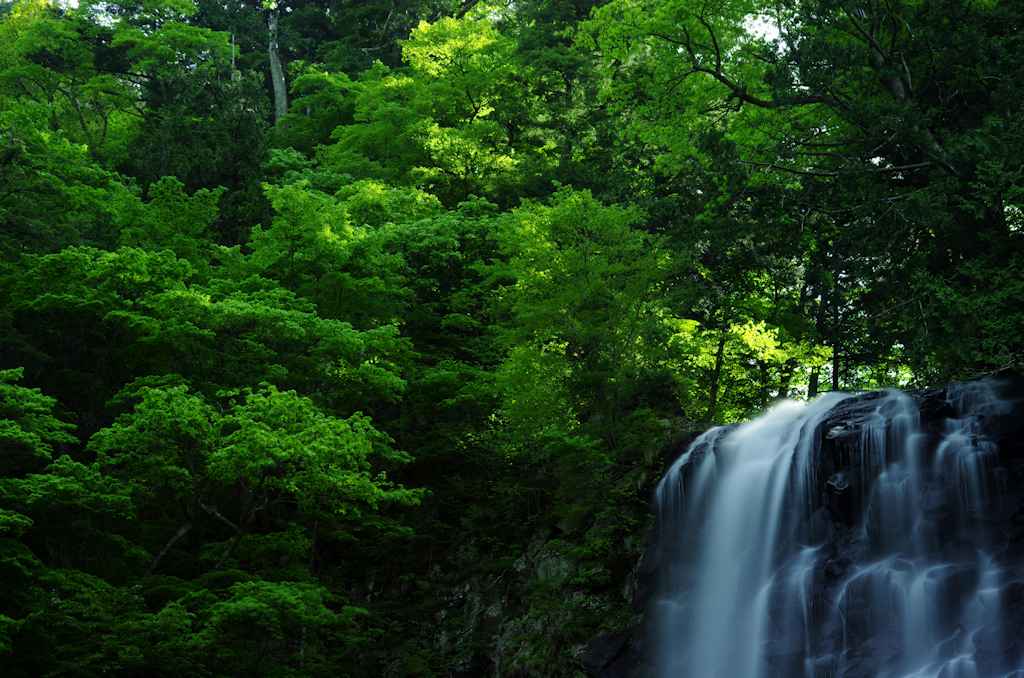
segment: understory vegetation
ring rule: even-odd
[[[780,0],[522,0],[227,0],[21,1],[0,3],[0,661],[5,676],[489,676],[483,657],[509,675],[566,675],[580,670],[573,648],[634,618],[625,584],[643,546],[647,493],[659,470],[658,450],[681,433],[752,416],[782,397],[809,398],[828,390],[920,386],[1021,370],[1024,351],[1024,4],[1019,0]]]

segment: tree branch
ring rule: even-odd
[[[194,521],[190,518],[170,539],[161,550],[155,559],[149,566],[148,570],[151,574],[156,570],[160,561],[176,543],[190,531],[194,525]]]
[[[209,507],[201,502],[197,505],[209,514],[214,516],[237,532],[238,526],[222,515],[216,508]]]

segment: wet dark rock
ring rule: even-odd
[[[1019,665],[1024,651],[1024,582],[1012,582],[1001,590],[1001,625],[988,625],[975,634],[974,641],[979,664],[987,670],[1006,670]]]
[[[878,660],[869,656],[867,657],[857,658],[848,664],[840,668],[837,676],[843,678],[876,678],[878,674]]]
[[[829,511],[835,519],[848,525],[856,525],[862,512],[862,496],[857,479],[853,472],[847,467],[831,476],[826,482],[825,499],[826,505]]]
[[[925,590],[929,595],[934,621],[939,623],[941,628],[948,631],[954,630],[958,626],[960,616],[965,609],[967,598],[976,591],[980,578],[980,570],[975,566],[960,564],[951,564],[938,567],[937,571],[931,573],[925,583]]]
[[[981,564],[982,555],[976,546],[972,543],[964,539],[953,539],[946,544],[941,553],[941,558],[942,562],[969,565],[976,568]]]
[[[663,555],[663,551],[660,546],[654,545],[646,548],[642,559],[638,567],[638,574],[641,576],[647,576],[656,572],[662,561]]]
[[[831,559],[825,565],[825,572],[835,578],[842,576],[846,569],[850,561],[845,559]]]
[[[580,661],[591,676],[598,678],[633,678],[636,674],[634,670],[638,668],[641,662],[640,658],[633,650],[631,641],[635,629],[631,628],[626,630],[615,633],[602,634],[594,638],[588,643],[584,652],[578,655]]]
[[[835,540],[829,543],[836,558],[853,562],[860,561],[865,554],[867,549],[865,532],[860,529],[850,529],[839,532]]]
[[[766,651],[765,659],[780,678],[796,675],[801,671],[805,660],[805,653],[802,647],[793,652],[777,652],[773,654],[773,650],[770,646]]]
[[[811,545],[821,544],[834,538],[836,530],[828,509],[822,506],[815,510],[808,518],[801,522],[797,532],[797,538],[800,543]]]
[[[949,514],[951,508],[949,498],[947,493],[941,490],[925,492],[922,499],[922,509],[926,517],[933,518],[941,517]]]
[[[1012,458],[1019,458],[1024,457],[1024,439],[1019,432],[1024,429],[1024,409],[1016,408],[1005,414],[989,417],[985,419],[986,432],[993,443],[998,446],[1003,455]]]

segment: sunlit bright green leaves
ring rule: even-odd
[[[145,487],[153,484],[172,488],[178,491],[189,490],[206,475],[206,460],[212,453],[216,438],[218,419],[200,396],[188,392],[187,386],[162,389],[143,387],[134,397],[140,399],[130,415],[125,415],[112,426],[96,433],[90,442],[91,448],[97,451],[100,466],[113,466],[117,473],[131,482]]]
[[[146,304],[160,320],[161,331],[145,338],[175,371],[186,374],[209,391],[267,381],[316,393],[343,412],[371,408],[376,402],[394,400],[405,387],[399,370],[407,348],[397,336],[397,328],[387,325],[357,332],[349,323],[319,317],[310,303],[272,281],[254,276],[240,281],[213,280],[208,286],[193,286],[188,291],[169,290],[152,298]]]
[[[396,365],[402,361],[407,348],[399,338],[397,324],[404,310],[408,292],[402,289],[406,273],[400,255],[385,248],[379,230],[350,224],[345,201],[308,188],[304,181],[282,187],[269,185],[266,190],[277,213],[270,229],[255,229],[253,236],[253,252],[245,266],[249,271],[280,280],[304,304],[282,305],[281,314],[299,306],[316,310],[315,329],[309,326],[313,320],[300,321],[308,338],[320,337],[318,355],[330,356],[325,372],[332,379],[356,377],[357,381],[372,380],[366,387],[378,389],[378,395],[391,400],[402,388]],[[367,183],[343,191],[361,212],[377,200],[369,195],[377,192],[385,205],[391,198]],[[417,212],[425,197],[414,192],[397,201],[397,209],[410,198],[412,203],[386,215],[400,218],[404,208]],[[363,333],[353,331],[353,325],[362,329]],[[351,374],[350,370],[361,371],[359,376]],[[330,350],[343,352],[332,356]]]
[[[422,104],[432,106],[432,117],[449,124],[464,120],[470,124],[483,117],[494,117],[503,100],[514,86],[513,78],[516,72],[515,41],[499,33],[491,21],[446,17],[432,24],[421,22],[408,41],[403,44],[403,56],[416,71],[429,79],[431,100]]]
[[[412,172],[418,184],[430,187],[433,192],[463,200],[472,195],[496,190],[502,178],[513,172],[519,163],[514,156],[509,126],[515,124],[510,116],[526,92],[520,83],[514,41],[498,32],[491,21],[448,18],[430,24],[422,22],[403,45],[403,54],[425,86],[415,94],[414,106],[431,120],[417,125],[415,136],[429,161]]]
[[[621,359],[620,351],[630,352],[639,340],[637,328],[658,277],[659,258],[643,234],[628,227],[639,219],[637,211],[601,205],[586,192],[578,193],[563,189],[549,206],[531,205],[518,211],[511,233],[500,235],[502,250],[511,257],[511,271],[518,280],[510,295],[522,327],[543,343],[550,332],[570,343],[569,354],[592,341],[616,347],[607,357],[614,361]]]
[[[345,209],[328,195],[308,188],[305,181],[286,186],[267,186],[265,190],[276,213],[271,229],[254,229],[252,246],[254,251],[252,262],[262,270],[280,279],[285,286],[293,290],[304,290],[314,287],[306,293],[315,299],[318,295],[318,285],[328,272],[344,264],[351,252],[347,246],[356,234],[349,224]]]
[[[197,12],[194,2],[186,0],[144,0],[136,3],[113,3],[109,6],[98,8],[94,6],[99,3],[88,2],[88,11],[104,10],[121,18],[114,28],[113,47],[124,51],[137,70],[147,77],[163,77],[179,75],[183,68],[196,68],[201,62],[226,67],[226,63],[217,64],[218,59],[230,58],[229,34],[188,24],[188,18]]]
[[[587,193],[562,189],[549,205],[528,205],[518,211],[498,237],[502,251],[509,256],[509,265],[502,273],[515,279],[515,284],[505,288],[504,296],[513,314],[508,340],[514,348],[508,381],[510,387],[507,405],[513,420],[525,421],[548,395],[530,394],[535,389],[557,392],[568,388],[554,403],[569,397],[576,405],[564,409],[578,416],[614,421],[645,358],[645,336],[652,323],[651,311],[658,307],[658,286],[664,259],[650,238],[629,227],[639,219],[637,211],[602,205]]]
[[[396,397],[405,386],[399,374],[407,349],[394,326],[375,322],[362,333],[343,321],[319,317],[313,305],[272,280],[237,271],[241,279],[214,279],[200,286],[193,279],[195,268],[168,250],[154,253],[126,247],[111,253],[82,248],[25,261],[25,270],[10,273],[3,282],[10,295],[10,312],[24,342],[19,354],[28,364],[40,366],[46,380],[60,390],[97,379],[90,402],[76,404],[97,416],[99,407],[133,375],[178,373],[211,394],[219,388],[241,387],[266,381],[319,393],[334,406],[350,413]],[[315,291],[302,275],[329,261],[326,254],[319,263],[290,240],[286,243],[308,268],[296,269],[301,291]],[[201,269],[206,276],[231,267]],[[345,291],[325,288],[325,295]],[[267,254],[288,256],[288,250]],[[290,259],[281,275],[290,273]],[[379,279],[370,288],[380,288]]]
[[[331,135],[338,142],[318,148],[318,157],[327,169],[361,178],[373,178],[397,185],[412,185],[412,180],[408,173],[412,167],[424,164],[427,157],[416,142],[415,131],[417,125],[426,119],[425,114],[416,110],[412,104],[418,85],[412,78],[401,74],[393,74],[378,62],[372,69],[361,74],[359,82],[352,88],[355,100],[354,123],[338,126]]]
[[[354,226],[380,226],[390,223],[399,224],[437,215],[443,211],[443,207],[436,197],[422,190],[394,187],[381,182],[366,180],[361,180],[342,187],[335,195],[342,200]]]
[[[387,498],[413,498],[414,494],[403,491],[393,494],[386,490],[385,476],[371,477],[369,461],[376,440],[384,443],[386,439],[373,429],[368,419],[357,414],[345,420],[325,416],[314,407],[311,401],[292,392],[280,392],[270,386],[266,391],[246,394],[244,405],[236,407],[223,421],[228,432],[208,461],[212,477],[225,481],[241,478],[293,495],[301,508],[328,503],[341,512],[361,502],[375,508],[378,501]],[[395,459],[409,458],[394,454]]]
[[[663,359],[680,383],[679,395],[684,411],[696,420],[712,423],[725,423],[744,418],[751,411],[768,405],[779,390],[781,382],[785,381],[786,395],[806,396],[809,370],[823,366],[832,355],[828,348],[808,342],[795,341],[787,337],[783,329],[762,321],[756,322],[746,319],[718,329],[702,327],[697,321],[666,318],[663,326],[671,331],[665,336],[667,353]],[[714,388],[716,397],[711,403],[711,392]]]
[[[31,24],[37,20],[45,20],[51,8],[50,3],[46,0],[24,0],[12,4],[8,13],[0,17],[0,68],[4,71],[11,68],[21,60],[21,55],[14,49],[14,45],[18,38],[28,30]]]
[[[171,250],[180,258],[195,262],[203,255],[208,259],[212,242],[209,231],[218,210],[217,202],[226,189],[222,187],[213,191],[201,189],[190,197],[185,193],[183,184],[173,177],[164,177],[149,188],[149,202],[143,203],[125,192],[116,212],[116,219],[121,231],[119,242],[127,246],[140,248],[150,251]]]
[[[112,426],[97,433],[89,444],[97,454],[97,464],[109,473],[128,481],[143,498],[167,494],[183,510],[185,526],[163,547],[162,557],[200,518],[230,526],[232,539],[215,564],[219,568],[240,544],[257,514],[286,502],[304,509],[318,507],[355,515],[382,502],[417,503],[420,492],[390,485],[383,473],[373,473],[370,460],[379,453],[392,462],[409,461],[406,455],[392,451],[386,444],[390,441],[371,426],[369,420],[358,413],[344,420],[323,414],[310,399],[269,386],[257,391],[222,394],[227,400],[216,407],[184,386],[164,388],[141,387],[135,396],[141,400]],[[241,496],[232,499],[236,489]]]
[[[223,414],[200,397],[182,386],[162,389],[143,387],[139,392],[140,402],[113,426],[97,433],[90,444],[100,455],[99,463],[142,486],[169,486],[188,493],[209,491],[209,481],[226,484],[242,482],[267,497],[289,496],[301,506],[328,503],[340,509],[360,503],[375,506],[381,499],[405,499],[414,496],[404,491],[390,491],[383,476],[371,476],[369,459],[376,449],[385,450],[386,438],[374,430],[368,419],[358,414],[345,420],[324,415],[311,402],[292,391],[281,392],[271,386],[256,392],[248,392]],[[399,461],[407,458],[388,450],[389,457]]]
[[[355,96],[348,96],[355,88],[350,78],[344,73],[335,73],[317,69],[312,69],[292,80],[291,89],[292,94],[291,113],[288,117],[289,128],[285,133],[292,147],[305,153],[311,153],[317,145],[329,143],[331,133],[341,125],[352,124],[355,105]]]
[[[26,7],[11,16],[12,30],[5,31],[13,43],[0,48],[7,53],[9,61],[0,72],[0,98],[7,96],[45,104],[47,109],[41,119],[47,120],[52,131],[59,131],[67,138],[86,147],[91,157],[109,170],[124,161],[130,152],[140,117],[137,109],[138,95],[123,78],[104,70],[103,65],[113,65],[107,58],[111,33],[110,27],[93,24],[76,11],[64,12],[53,6],[45,10],[35,3],[18,3]]]
[[[321,149],[320,156],[326,166],[359,178],[370,177],[396,184],[422,186],[450,206],[476,193],[494,198],[514,175],[518,163],[511,134],[524,95],[514,41],[498,32],[491,21],[448,17],[433,23],[422,22],[403,43],[403,52],[411,67],[407,73],[393,73],[379,63],[362,75],[359,82],[347,88],[355,94],[354,123],[343,125],[333,132],[338,144]]]
[[[626,70],[630,75],[609,80],[606,94],[620,112],[629,115],[622,134],[633,135],[652,147],[669,150],[658,157],[659,166],[673,172],[694,153],[693,135],[710,126],[729,125],[741,109],[744,97],[769,102],[773,98],[763,80],[765,43],[749,33],[749,19],[763,9],[751,0],[720,0],[713,2],[622,0],[598,7],[578,38],[579,44],[600,49],[610,70]]]

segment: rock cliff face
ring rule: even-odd
[[[764,420],[703,435],[667,473],[655,501],[661,515],[632,574],[643,619],[637,626],[594,638],[578,657],[594,678],[642,677],[687,678],[734,675],[744,678],[812,678],[925,677],[1024,678],[1024,391],[1018,383],[994,382],[906,392],[872,392],[822,404],[817,411],[774,413]]]
[[[602,487],[619,490],[626,497],[575,520],[538,509],[534,526],[511,539],[466,540],[435,555],[432,562],[414,576],[389,574],[349,592],[353,605],[380,610],[395,610],[410,622],[396,634],[386,637],[388,660],[380,673],[385,678],[408,676],[448,676],[452,678],[585,678],[585,643],[599,629],[628,624],[638,613],[632,601],[643,598],[642,582],[649,586],[652,580],[638,573],[645,565],[646,531],[652,520],[644,497],[661,469],[663,456],[676,448],[655,443],[631,460],[631,471],[619,478],[602,478]],[[668,421],[662,423],[666,433],[677,429]]]

